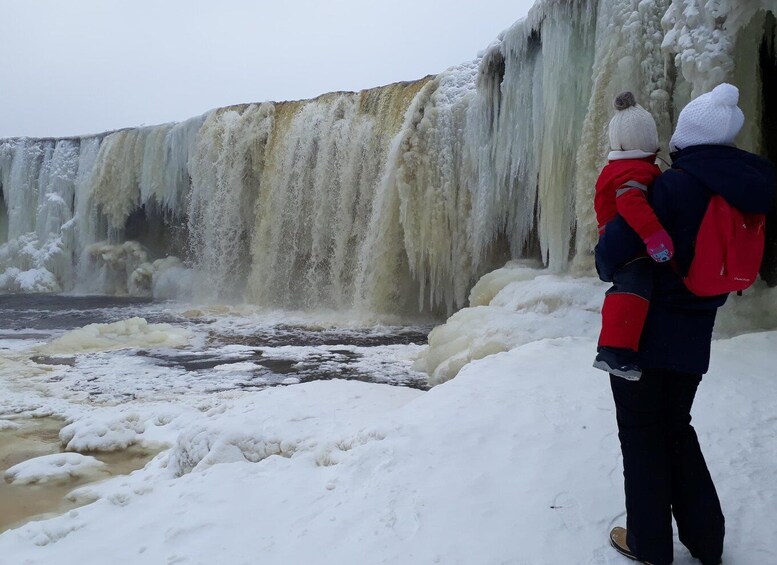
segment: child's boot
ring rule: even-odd
[[[642,371],[636,361],[636,354],[631,350],[620,348],[600,346],[595,360],[593,365],[595,368],[603,370],[613,375],[632,381],[638,381],[641,377]]]

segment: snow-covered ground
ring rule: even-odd
[[[445,350],[434,338],[417,363],[448,367],[431,391],[353,380],[318,380],[262,389],[226,386],[212,390],[195,386],[197,381],[228,382],[217,363],[194,378],[154,372],[147,360],[136,366],[125,362],[148,357],[113,352],[77,354],[72,365],[37,365],[39,373],[18,376],[33,365],[23,352],[6,353],[0,371],[0,420],[23,424],[25,416],[55,413],[71,421],[59,435],[70,451],[108,450],[141,443],[164,448],[143,470],[77,489],[71,496],[93,503],[51,519],[29,523],[0,535],[0,564],[298,564],[477,564],[552,565],[628,563],[606,545],[609,527],[624,523],[621,465],[608,377],[590,367],[596,339],[596,311],[604,286],[592,280],[556,276],[512,266],[478,285],[474,306],[434,332],[458,341],[458,351]],[[777,561],[777,527],[773,518],[777,495],[773,472],[777,463],[774,370],[777,359],[777,330],[731,335],[768,326],[767,316],[760,316],[758,292],[727,305],[713,349],[712,369],[702,382],[693,415],[726,514],[728,530],[724,560],[727,565],[760,565]],[[408,371],[420,347],[395,343],[362,363]],[[363,350],[364,346],[311,345],[333,356]],[[257,344],[227,344],[221,354],[242,355]],[[688,565],[694,562],[677,542],[674,563]],[[238,373],[254,361],[242,359],[231,369]],[[302,352],[275,343],[293,358]],[[191,325],[194,347],[202,331]],[[234,326],[225,316],[214,323]]]

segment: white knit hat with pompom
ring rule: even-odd
[[[732,144],[743,126],[745,118],[742,110],[738,107],[739,91],[734,85],[723,83],[715,88],[710,92],[702,95],[688,103],[680,113],[676,129],[670,143],[670,149],[674,151],[697,145],[723,145]]]
[[[617,96],[614,102],[616,112],[609,124],[609,137],[612,150],[617,151],[629,151],[640,150],[646,153],[654,153],[658,151],[659,145],[656,123],[651,114],[636,102],[634,95],[630,92],[623,92]]]

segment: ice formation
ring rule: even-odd
[[[149,324],[145,319],[136,317],[108,324],[91,324],[68,332],[49,343],[39,347],[40,353],[47,355],[57,355],[104,351],[133,347],[177,347],[187,345],[191,336],[187,330],[167,324]]]
[[[546,270],[511,264],[486,275],[475,285],[470,296],[471,306],[460,310],[430,333],[428,346],[419,353],[414,369],[427,372],[431,386],[452,379],[467,363],[538,340],[578,336],[596,337],[599,329],[601,300],[606,286],[595,278],[583,278],[566,275],[550,275]]]
[[[91,456],[87,456],[77,453],[57,453],[26,460],[8,469],[4,475],[5,480],[13,484],[20,485],[37,484],[58,481],[64,481],[100,473],[101,469],[106,464]]]
[[[748,122],[739,145],[777,160],[777,141],[767,125],[775,117],[768,108],[777,105],[774,0],[539,0],[526,17],[508,29],[475,60],[421,80],[352,93],[331,93],[312,100],[231,106],[180,123],[128,129],[79,139],[0,139],[0,291],[75,291],[206,299],[235,298],[266,306],[406,313],[417,310],[449,313],[466,305],[470,288],[480,276],[512,259],[529,256],[554,272],[590,273],[596,231],[591,201],[595,177],[606,155],[606,128],[613,94],[629,88],[654,115],[665,143],[678,112],[687,101],[726,79],[739,85]],[[771,245],[762,273],[769,284],[777,284],[777,236],[770,234]]]

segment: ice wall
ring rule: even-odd
[[[79,139],[0,139],[0,291],[71,291],[146,294],[206,300],[234,299],[281,307],[354,309],[368,313],[451,312],[465,305],[470,288],[482,274],[520,256],[538,259],[552,271],[591,272],[591,254],[596,235],[592,203],[594,180],[606,156],[606,130],[613,95],[628,88],[655,114],[665,146],[679,110],[690,99],[727,79],[739,85],[748,122],[740,141],[742,146],[777,160],[777,139],[768,108],[776,106],[774,0],[539,0],[527,17],[507,30],[475,60],[421,80],[352,93],[331,93],[312,100],[242,105],[218,109],[182,123],[128,129]],[[770,233],[770,248],[763,274],[777,285],[777,234]]]
[[[74,210],[75,182],[79,157],[79,140],[67,140],[0,142],[0,180],[3,203],[0,212],[4,217],[0,221],[4,242],[0,248],[0,288],[15,291],[61,291],[61,281],[70,279],[73,265],[69,253],[75,234]]]
[[[0,247],[0,291],[49,292],[76,291],[121,294],[150,292],[150,288],[132,288],[133,271],[149,262],[153,241],[125,242],[127,234],[133,236],[133,219],[153,217],[168,230],[183,216],[189,191],[188,163],[195,136],[205,116],[181,123],[125,130],[92,136],[62,139],[20,139],[0,140],[0,183],[3,205],[0,209],[0,233],[4,234]],[[165,256],[167,249],[156,249],[157,254]]]

